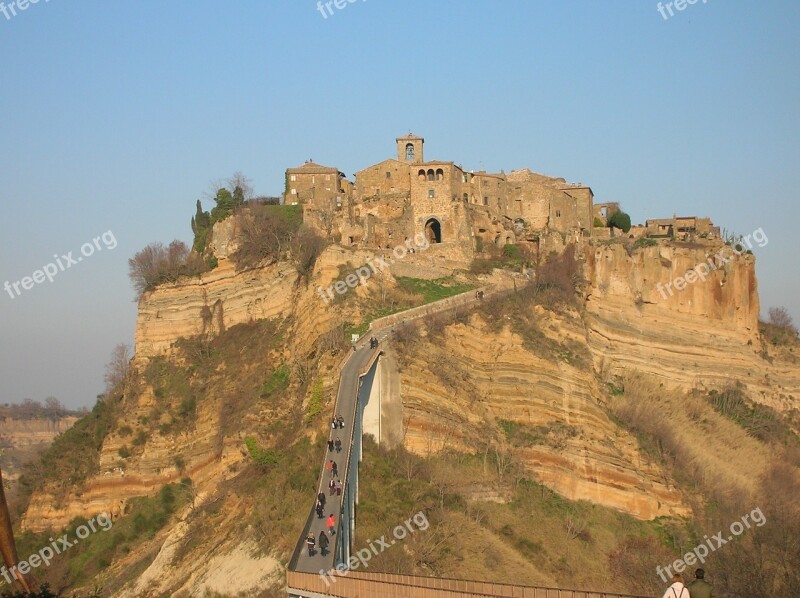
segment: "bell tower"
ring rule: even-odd
[[[397,160],[403,162],[413,164],[424,162],[423,152],[424,138],[409,133],[407,136],[399,137],[396,139],[397,145]]]

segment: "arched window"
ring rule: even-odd
[[[444,173],[443,169],[440,168],[436,170],[436,180],[443,180],[444,174]]]
[[[406,160],[409,161],[413,161],[415,157],[415,151],[413,143],[408,143],[406,146]]]
[[[434,181],[435,179],[435,174],[433,170],[434,169],[429,169],[427,172],[428,181]]]
[[[420,169],[418,172],[418,176],[419,180],[426,180],[426,172],[424,169]]]
[[[466,203],[470,202],[469,201],[469,197],[468,193],[464,193],[463,196],[463,201]]]

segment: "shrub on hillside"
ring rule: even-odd
[[[798,329],[794,324],[791,316],[785,307],[769,308],[769,317],[768,322],[761,322],[761,332],[769,341],[776,345],[786,344],[790,344],[798,340]]]
[[[232,256],[238,270],[255,267],[265,262],[271,263],[279,260],[289,249],[292,240],[299,230],[302,224],[302,214],[293,206],[257,206],[243,211],[238,216],[238,227],[240,231],[238,249]]]
[[[183,276],[196,276],[207,270],[207,266],[199,255],[191,251],[182,241],[174,240],[167,248],[161,243],[154,243],[149,245],[129,259],[129,276],[139,297],[145,292],[151,291],[161,284],[167,282],[174,282]]]
[[[316,261],[327,245],[327,241],[312,229],[303,225],[293,237],[290,245],[291,259],[299,275],[305,280],[309,279],[313,271]]]

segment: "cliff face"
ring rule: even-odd
[[[489,331],[479,318],[446,329],[444,345],[425,341],[421,349],[399,359],[405,445],[424,455],[448,444],[472,451],[486,449],[489,437],[498,439],[499,460],[514,452],[539,479],[569,498],[586,499],[623,510],[643,519],[686,512],[680,495],[663,471],[639,452],[637,441],[610,420],[603,405],[604,385],[615,375],[641,372],[675,389],[723,386],[738,378],[761,400],[784,410],[795,405],[800,393],[798,366],[779,358],[767,361],[757,333],[758,301],[753,256],[743,255],[684,290],[661,293],[658,289],[705,259],[708,249],[661,245],[628,251],[621,244],[582,243],[583,274],[588,282],[583,309],[561,317],[537,307],[544,342],[569,345],[571,349],[555,354],[526,349],[521,338],[509,330]],[[212,244],[219,259],[218,268],[200,277],[157,289],[141,298],[136,331],[136,365],[141,371],[152,357],[167,353],[178,338],[205,332],[212,335],[235,325],[263,319],[292,317],[282,359],[303,359],[319,350],[319,337],[343,321],[343,303],[325,303],[318,293],[347,271],[365,264],[372,254],[330,246],[318,260],[311,284],[306,285],[287,261],[237,274],[230,258],[234,233],[228,220],[215,227]],[[177,435],[152,434],[139,452],[120,467],[120,451],[132,441],[116,431],[106,438],[100,454],[101,473],[61,501],[45,491],[34,496],[22,526],[35,531],[61,527],[75,517],[106,511],[115,514],[124,512],[127,500],[188,476],[212,493],[218,480],[231,476],[243,457],[241,435],[220,438],[220,419],[226,408],[224,396],[208,390],[198,402],[196,426]],[[150,413],[157,402],[153,387],[144,387],[122,417],[118,427],[133,427]],[[360,286],[348,292],[362,296],[368,290]],[[183,471],[175,464],[178,453],[185,462]],[[517,438],[510,427],[519,426],[524,434]]]
[[[759,305],[754,256],[747,254],[737,256],[720,244],[703,247],[683,247],[667,244],[637,249],[630,255],[621,244],[585,247],[585,275],[589,282],[586,303],[587,339],[596,370],[606,376],[636,372],[652,377],[667,388],[679,389],[720,387],[737,380],[745,384],[753,397],[779,410],[795,408],[800,397],[800,373],[794,364],[770,357],[758,334]],[[676,277],[682,277],[721,251],[732,260],[715,270],[710,268],[706,277],[677,290],[674,283]]]
[[[570,499],[583,499],[622,510],[642,519],[686,513],[681,496],[662,470],[640,453],[636,439],[615,425],[599,402],[600,393],[593,374],[582,360],[565,352],[562,358],[543,357],[523,347],[523,340],[508,329],[494,333],[476,316],[468,323],[449,327],[440,342],[422,341],[403,350],[400,362],[406,448],[424,456],[447,446],[471,452],[485,452],[502,467],[514,456],[540,481]],[[582,341],[584,333],[577,318],[559,318],[538,307],[538,318],[548,337]]]
[[[55,437],[68,429],[77,421],[77,417],[63,417],[55,419],[26,419],[20,420],[9,417],[3,417],[0,421],[0,442],[14,449],[22,449],[49,445]]]
[[[39,452],[46,449],[58,435],[69,429],[78,419],[72,416],[55,418],[17,419],[5,415],[0,420],[0,463],[2,467],[4,483],[8,484],[7,495],[10,504],[14,504],[16,499],[16,481],[20,475],[22,466],[37,456]]]
[[[115,516],[124,513],[129,498],[150,494],[165,484],[177,482],[186,477],[210,492],[235,469],[245,456],[242,450],[244,432],[224,436],[220,431],[226,412],[227,388],[207,389],[198,400],[194,425],[178,434],[151,432],[140,450],[133,451],[133,436],[158,406],[171,397],[156,397],[156,390],[142,377],[152,358],[165,355],[180,356],[173,346],[178,339],[205,333],[212,337],[233,326],[268,319],[290,319],[292,325],[283,338],[282,354],[273,357],[276,361],[300,362],[316,351],[319,337],[341,321],[342,305],[326,305],[316,289],[326,287],[339,276],[340,268],[348,264],[357,267],[365,263],[371,254],[330,247],[318,258],[312,283],[301,281],[292,265],[284,261],[261,268],[237,273],[233,261],[226,257],[232,245],[226,235],[232,234],[225,221],[214,228],[215,249],[221,257],[217,268],[201,277],[162,287],[141,297],[137,322],[135,366],[139,376],[136,398],[126,397],[120,419],[100,447],[100,472],[62,499],[47,491],[37,492],[32,498],[21,527],[35,532],[63,527],[76,517],[86,517],[104,511]],[[263,364],[266,357],[255,352],[250,358],[253,364]],[[176,459],[179,455],[186,469],[179,469]],[[127,448],[136,455],[122,458]],[[252,347],[241,347],[242,352],[253,351]],[[349,292],[361,294],[364,290],[360,288]],[[242,422],[238,429],[244,430],[247,422]],[[135,431],[122,434],[126,427]]]

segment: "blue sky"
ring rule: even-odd
[[[278,195],[283,189],[283,170],[311,158],[351,173],[394,154],[394,138],[411,130],[426,137],[426,158],[453,160],[471,169],[506,170],[523,167],[591,185],[598,201],[620,201],[636,222],[677,214],[710,216],[722,227],[745,234],[762,227],[770,243],[756,250],[762,306],[786,305],[800,321],[800,283],[797,276],[800,169],[800,3],[793,1],[702,0],[664,21],[654,1],[539,0],[359,0],[323,19],[315,0],[271,0],[265,2],[42,0],[7,20],[0,12],[0,86],[4,99],[0,115],[0,283],[17,280],[109,230],[117,242],[13,299],[0,291],[0,402],[55,396],[70,406],[91,405],[102,388],[103,368],[114,345],[133,340],[136,308],[127,275],[127,258],[152,241],[191,240],[189,222],[196,201],[213,181],[243,170],[260,194]]]

